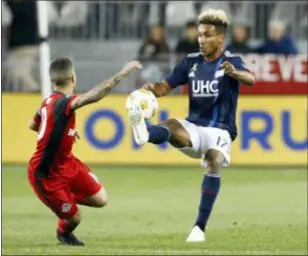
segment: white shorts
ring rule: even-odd
[[[219,151],[223,154],[225,159],[223,165],[226,166],[230,164],[230,152],[231,148],[232,140],[228,131],[217,128],[211,127],[206,127],[198,126],[186,120],[176,119],[184,128],[188,133],[190,137],[192,143],[192,147],[177,148],[182,152],[187,155],[193,158],[197,158],[201,159],[201,166],[206,167],[207,163],[203,161],[204,156],[209,149],[214,149]]]

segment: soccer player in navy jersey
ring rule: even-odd
[[[188,55],[182,61],[177,64],[172,72],[163,82],[146,84],[142,87],[151,91],[158,97],[166,96],[176,87],[187,84],[189,88],[189,111],[187,119],[170,119],[160,125],[146,126],[140,106],[136,104],[128,110],[135,140],[140,145],[149,142],[155,144],[160,144],[168,141],[173,146],[192,158],[201,158],[201,166],[208,169],[203,180],[201,197],[197,219],[186,241],[191,242],[200,242],[205,240],[204,231],[220,188],[220,171],[221,167],[230,163],[230,148],[237,135],[236,120],[236,110],[240,84],[252,86],[255,82],[254,77],[245,65],[240,57],[224,50],[223,46],[228,25],[226,14],[221,10],[209,10],[202,13],[199,17],[199,37],[200,52]]]

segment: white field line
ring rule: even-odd
[[[177,255],[184,254],[188,255],[199,254],[207,254],[205,253],[212,255],[307,255],[307,252],[291,251],[259,251],[255,250],[239,251],[226,251],[199,249],[201,250],[190,250],[188,247],[187,250],[170,250],[158,249],[154,250],[144,249],[120,249],[116,248],[114,249],[110,249],[109,252],[112,253],[136,253],[141,254],[145,253],[150,254],[172,254]]]

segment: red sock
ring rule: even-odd
[[[75,194],[72,194],[73,201],[77,204],[81,205],[90,206],[91,206],[89,203],[84,200],[84,196],[79,195]]]
[[[59,218],[58,223],[57,230],[62,233],[68,233],[73,232],[78,225],[80,223],[71,223],[66,220],[60,219]]]
[[[67,224],[66,220],[59,219],[58,222],[58,228],[57,226],[58,231],[63,233],[70,232],[71,232],[71,231],[68,225]]]

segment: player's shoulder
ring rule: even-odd
[[[67,101],[68,100],[69,100],[72,95],[66,95],[61,93],[55,92],[48,97],[42,101],[42,107],[45,106],[54,106],[61,105]]]
[[[52,95],[46,98],[42,101],[41,106],[43,107],[47,105],[49,105],[53,103],[53,99]]]
[[[187,54],[186,58],[188,62],[192,62],[201,61],[203,60],[203,53],[201,52],[193,52],[195,53],[191,53]]]
[[[237,61],[235,60],[240,60],[242,59],[240,55],[238,54],[233,53],[229,51],[224,51],[224,57],[228,60],[232,60],[230,61],[234,60]]]
[[[55,101],[53,102],[60,101],[66,101],[71,99],[72,98],[76,97],[76,95],[72,94],[68,94],[68,95],[58,92],[60,93],[56,92],[58,93],[54,93],[47,98],[46,100]]]
[[[189,66],[195,63],[197,63],[203,60],[203,54],[200,52],[195,52],[197,53],[193,53],[187,54],[185,58],[184,59],[184,63],[185,61],[188,65]]]
[[[189,60],[194,59],[194,60],[197,59],[202,59],[203,55],[203,53],[201,52],[195,52],[197,53],[193,53],[187,54],[186,58]]]

